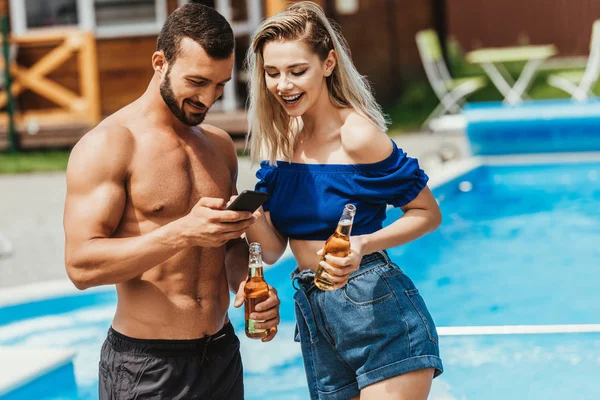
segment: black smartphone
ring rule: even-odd
[[[247,190],[245,190],[239,194],[237,198],[227,207],[227,210],[240,211],[244,211],[253,212],[257,210],[268,198],[268,194],[264,192],[260,192]]]

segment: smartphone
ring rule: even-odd
[[[244,190],[227,208],[227,210],[240,211],[244,211],[253,212],[257,210],[268,198],[268,194],[264,192],[251,191],[249,190]]]

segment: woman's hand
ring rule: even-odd
[[[351,274],[359,269],[363,256],[363,245],[364,241],[362,236],[350,236],[351,246],[351,250],[349,255],[345,257],[336,257],[329,254],[325,256],[325,261],[321,261],[320,264],[324,269],[323,277],[328,280],[334,283],[333,288],[338,289],[343,287],[346,285]],[[322,249],[316,253],[320,256],[323,250]]]

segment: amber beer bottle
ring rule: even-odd
[[[255,328],[255,323],[265,321],[249,319],[249,317],[255,310],[256,305],[268,299],[269,295],[269,289],[263,275],[262,252],[260,243],[251,243],[249,247],[249,269],[248,276],[245,287],[245,329],[247,337],[258,339],[265,337],[269,332],[264,329],[259,329]]]
[[[351,204],[347,204],[344,209],[339,221],[336,231],[329,237],[325,244],[322,252],[320,261],[324,261],[327,254],[330,254],[337,257],[346,257],[350,252],[350,235],[354,217],[356,212],[356,207]],[[334,289],[333,282],[322,277],[324,270],[319,264],[314,280],[315,285],[322,290],[330,291]]]

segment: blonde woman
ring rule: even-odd
[[[263,22],[255,35],[246,60],[250,78],[249,123],[251,154],[254,160],[264,160],[258,173],[257,190],[269,192],[269,199],[261,211],[261,218],[247,230],[248,239],[262,243],[264,260],[271,264],[280,258],[289,243],[298,267],[293,274],[298,334],[301,344],[311,399],[426,399],[434,376],[442,372],[436,329],[428,310],[413,283],[388,257],[386,249],[404,244],[436,229],[441,221],[440,209],[426,184],[428,179],[415,159],[407,157],[386,134],[386,122],[365,78],[358,73],[351,60],[348,46],[338,27],[326,18],[322,10],[312,2],[300,2]],[[314,286],[313,279],[325,240],[334,232],[344,204],[354,204],[357,210],[352,231],[350,256],[343,258],[329,256],[321,264],[337,290],[323,291]],[[382,227],[387,203],[402,208],[404,215],[386,228]]]

